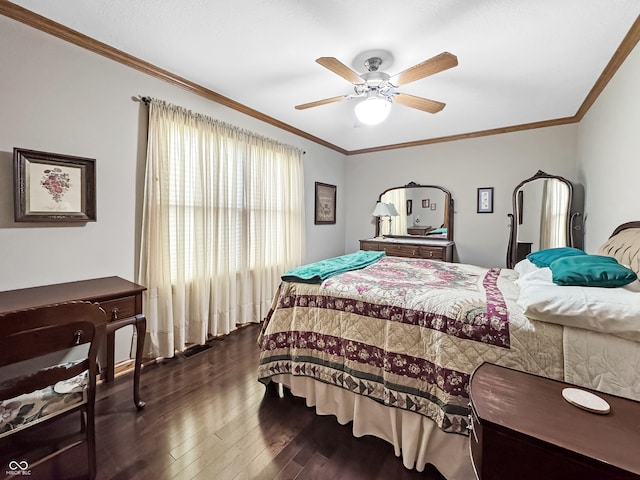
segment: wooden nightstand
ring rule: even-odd
[[[473,372],[470,387],[471,407],[469,441],[471,457],[479,479],[551,480],[556,479],[604,480],[640,478],[640,403],[598,392],[593,392],[610,404],[611,412],[605,415],[588,412],[569,403],[562,397],[562,389],[572,386],[565,383],[486,363]]]

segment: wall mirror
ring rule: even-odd
[[[387,204],[391,204],[396,208],[393,216],[381,216],[376,218],[376,236],[395,237],[423,238],[453,240],[453,200],[449,191],[442,187],[433,185],[422,185],[412,182],[407,185],[388,189],[381,193],[378,201]]]
[[[539,170],[535,175],[523,181],[515,187],[512,198],[513,208],[513,213],[509,215],[511,221],[509,243],[507,251],[507,267],[512,268],[516,263],[525,258],[528,253],[544,249],[568,246],[582,246],[575,243],[572,226],[575,217],[581,214],[577,212],[572,214],[573,187],[571,182],[562,177],[548,174]]]

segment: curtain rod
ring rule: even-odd
[[[148,106],[151,102],[151,97],[143,96],[139,95],[137,99],[142,102],[146,105]],[[302,151],[302,155],[306,155],[306,151]]]

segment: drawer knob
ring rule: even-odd
[[[114,307],[111,312],[112,314],[112,320],[117,320],[118,318],[118,308],[116,307]]]

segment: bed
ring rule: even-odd
[[[383,257],[369,265],[332,276],[318,284],[292,281],[283,281],[274,299],[273,309],[263,324],[259,340],[261,350],[257,377],[262,383],[280,383],[323,415],[335,415],[341,424],[351,422],[354,436],[373,435],[389,442],[406,467],[423,471],[427,462],[432,464],[449,480],[474,478],[467,445],[468,386],[472,371],[484,361],[640,400],[640,320],[629,307],[622,315],[622,321],[600,322],[603,316],[617,315],[618,296],[610,310],[599,308],[595,319],[580,324],[569,308],[558,307],[558,301],[572,291],[572,298],[596,293],[596,303],[620,292],[623,304],[640,299],[639,281],[617,288],[554,285],[551,268],[524,262],[511,270],[397,257]],[[598,254],[610,256],[636,272],[640,271],[640,221],[620,226]],[[554,296],[554,301],[544,300],[544,295]]]

